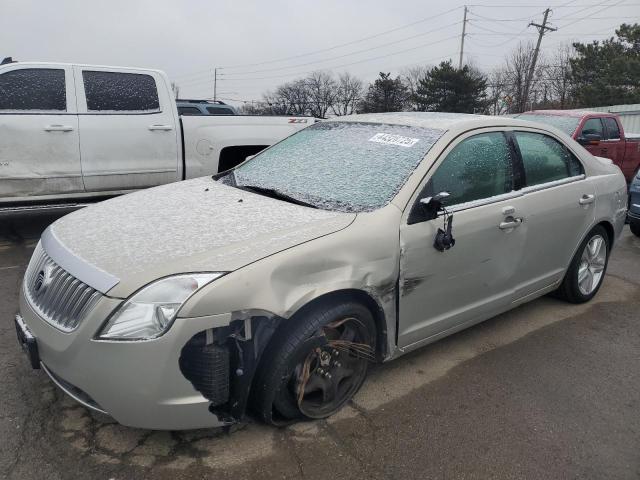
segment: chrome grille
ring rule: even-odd
[[[67,332],[75,329],[101,296],[100,292],[85,284],[56,264],[38,244],[31,259],[24,278],[24,288],[27,299],[34,310],[48,323],[61,330]]]

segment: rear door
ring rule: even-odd
[[[81,173],[78,128],[73,73],[71,66],[27,65],[18,64],[0,69],[0,198],[68,194],[82,192],[84,188]]]
[[[519,131],[513,131],[513,137],[520,154],[524,171],[523,210],[527,231],[525,252],[515,280],[519,287],[518,298],[522,299],[554,285],[561,280],[574,252],[594,220],[596,193],[593,180],[585,176],[583,166],[575,154],[559,140],[548,134],[535,131]]]
[[[178,180],[179,164],[179,134],[173,107],[170,102],[174,102],[165,89],[163,77],[158,73],[150,71],[117,70],[97,67],[73,67],[78,88],[79,126],[81,130],[80,147],[85,186],[89,191],[126,190],[154,186]]]
[[[621,137],[620,129],[618,123],[614,117],[603,117],[603,121],[605,128],[605,135],[604,140],[602,143],[602,156],[613,160],[615,164],[619,166],[627,178],[634,173],[631,162],[625,162],[625,144]]]

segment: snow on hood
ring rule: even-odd
[[[326,211],[293,204],[221,184],[207,177],[170,184],[115,198],[72,213],[55,222],[43,235],[43,247],[54,260],[81,280],[104,293],[119,283],[133,277],[150,281],[154,278],[145,278],[144,273],[152,269],[156,278],[175,273],[198,271],[231,271],[282,250],[344,228],[354,220],[355,214]]]

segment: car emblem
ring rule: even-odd
[[[50,284],[52,280],[52,266],[48,265],[39,271],[34,282],[34,292],[36,296],[40,296],[44,294]]]

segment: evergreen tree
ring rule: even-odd
[[[420,111],[434,111],[468,113],[483,113],[488,105],[486,90],[487,84],[485,76],[465,65],[461,70],[453,67],[450,60],[430,69],[420,81],[416,90],[415,101]]]
[[[359,110],[362,113],[391,112],[403,111],[406,107],[409,99],[409,93],[408,88],[399,77],[392,79],[390,73],[386,73],[380,72],[380,78],[376,79],[373,83],[369,85],[368,90],[362,103]]]
[[[587,44],[573,43],[577,54],[575,58],[571,59],[572,73],[573,95],[578,107],[590,107],[629,103],[640,103],[640,24],[631,25],[623,24],[616,32],[617,38],[611,38],[602,42],[597,41]]]

